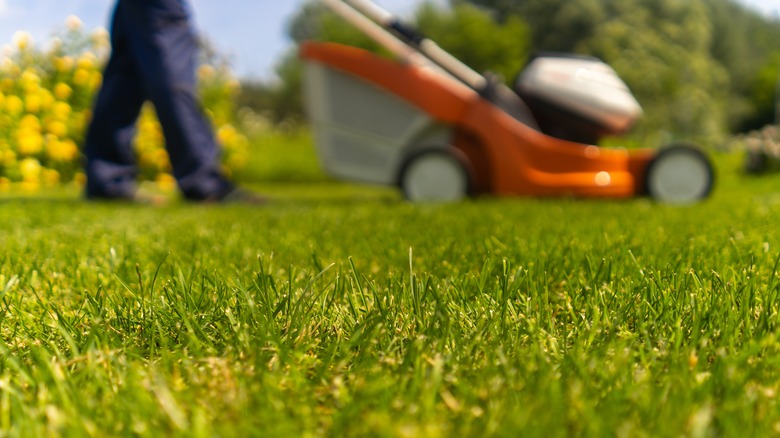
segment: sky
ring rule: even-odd
[[[192,5],[198,30],[214,44],[220,52],[228,56],[238,77],[249,79],[272,79],[274,66],[285,52],[292,49],[292,44],[286,35],[286,27],[293,14],[303,4],[305,0],[190,0]],[[87,30],[108,27],[114,0],[0,0],[0,46],[11,43],[17,31],[29,31],[37,45],[44,46],[56,30],[63,28],[66,18],[71,15],[79,17]],[[375,0],[381,7],[401,15],[409,15],[422,0]],[[743,3],[771,16],[780,18],[780,0],[739,0]]]

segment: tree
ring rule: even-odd
[[[497,74],[507,80],[512,80],[521,69],[528,57],[530,49],[530,34],[528,26],[519,17],[510,17],[498,25],[488,13],[466,4],[458,4],[449,10],[430,4],[424,4],[418,11],[416,18],[418,27],[430,38],[435,41],[443,48],[477,71]]]
[[[713,33],[704,0],[622,0],[618,2],[607,0],[527,0],[519,3],[497,0],[469,0],[473,3],[523,17],[532,25],[534,51],[550,50],[571,52],[599,57],[614,67],[629,86],[645,109],[645,115],[633,135],[644,143],[651,143],[679,138],[711,139],[722,134],[726,122],[724,89],[728,89],[728,74],[710,55]]]
[[[633,136],[644,143],[659,141],[661,132],[668,138],[691,138],[711,140],[728,132],[757,127],[774,118],[774,79],[776,43],[780,38],[780,21],[769,19],[747,9],[735,0],[488,0],[451,0],[450,8],[429,4],[421,5],[412,21],[432,39],[476,70],[497,72],[508,80],[513,80],[530,53],[542,51],[570,52],[599,57],[614,67],[629,86],[645,109],[645,114]],[[295,41],[310,39],[333,41],[384,53],[374,42],[318,3],[310,2],[305,4],[290,25],[289,32]],[[278,118],[300,113],[301,64],[296,56],[286,56],[277,68],[283,83],[274,88],[272,103]]]
[[[647,142],[671,141],[686,138],[708,142],[717,140],[724,134],[727,124],[726,107],[729,74],[709,55],[712,33],[706,11],[701,1],[692,0],[685,2],[674,0],[624,0],[613,4],[608,11],[610,19],[598,27],[589,41],[584,44],[590,53],[600,57],[612,65],[629,85],[645,109],[645,116],[637,128],[637,135]]]
[[[349,45],[375,51],[381,51],[381,47],[370,38],[348,23],[320,3],[309,1],[303,5],[301,9],[294,17],[288,27],[288,34],[295,42],[299,44],[307,40],[326,41]]]
[[[430,38],[478,71],[489,71],[500,75],[507,79],[513,79],[527,58],[529,51],[529,27],[517,17],[511,18],[497,26],[489,13],[467,4],[456,5],[452,8],[423,3],[418,10],[412,22]],[[288,33],[295,42],[300,43],[306,40],[329,41],[363,48],[379,54],[388,54],[377,43],[317,2],[307,2],[290,22]],[[302,97],[303,66],[295,53],[290,53],[281,60],[276,69],[280,83],[266,88],[253,84],[251,89],[254,96],[252,102],[269,104],[273,121],[299,118],[303,116]]]
[[[451,0],[455,2],[464,1],[492,10],[497,20],[504,20],[512,16],[521,16],[531,25],[532,50],[558,50],[600,56],[616,67],[645,107],[647,115],[639,130],[666,129],[667,124],[679,135],[715,135],[720,131],[736,131],[753,128],[773,118],[773,106],[766,103],[775,95],[771,71],[772,57],[780,37],[780,21],[766,18],[735,0],[623,0],[619,2],[610,0]]]
[[[493,17],[500,22],[517,17],[530,24],[531,38],[531,45],[535,51],[580,52],[579,44],[591,37],[598,26],[606,19],[605,12],[605,5],[611,3],[600,0],[526,0],[522,1],[506,0],[452,0],[455,5],[464,1],[489,9],[494,12]]]
[[[780,41],[780,24],[777,20],[769,19],[731,0],[711,0],[705,3],[710,11],[710,15],[714,31],[711,52],[712,56],[729,71],[730,81],[729,127],[733,131],[741,131],[759,128],[774,120],[774,100],[777,75],[771,72],[772,64],[776,62],[777,41]]]
[[[758,129],[769,124],[773,124],[777,122],[777,107],[778,89],[780,77],[780,51],[772,53],[755,75],[750,85],[748,97],[754,106],[755,110],[752,117],[745,119],[744,129]]]

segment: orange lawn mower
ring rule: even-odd
[[[389,50],[396,58],[392,60],[355,47],[325,42],[303,42],[299,52],[306,65],[304,86],[307,110],[314,128],[318,155],[326,171],[338,178],[399,187],[409,201],[452,201],[483,194],[546,197],[565,196],[611,198],[625,198],[645,195],[664,203],[690,203],[708,197],[713,185],[713,168],[708,158],[695,147],[680,144],[657,149],[626,150],[594,146],[602,138],[626,133],[642,113],[641,106],[613,69],[598,59],[564,55],[534,56],[511,88],[490,77],[482,76],[386,11],[368,0],[321,0],[335,12]]]

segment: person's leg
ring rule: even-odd
[[[146,96],[154,105],[163,130],[174,175],[184,196],[192,200],[219,200],[235,188],[220,172],[220,150],[212,130],[199,105],[196,93],[196,58],[198,47],[197,37],[191,23],[189,14],[182,0],[151,0],[144,2],[124,2],[133,31],[129,39],[130,49],[138,62]]]
[[[104,72],[102,85],[93,108],[93,117],[86,135],[85,146],[87,182],[86,196],[90,198],[132,198],[135,192],[136,166],[136,158],[132,149],[132,141],[135,130],[135,124],[144,101],[144,95],[139,73],[127,43],[127,30],[122,3],[120,1],[115,10],[111,28],[112,53]]]

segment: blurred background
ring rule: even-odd
[[[497,73],[510,83],[535,51],[569,52],[599,57],[615,68],[643,106],[645,114],[627,138],[605,140],[605,146],[655,146],[682,139],[693,140],[714,151],[757,149],[774,153],[777,142],[776,122],[780,68],[780,0],[525,0],[381,0],[377,3],[416,24],[431,38],[478,71]],[[0,189],[19,183],[31,191],[42,186],[81,182],[78,149],[94,91],[100,83],[100,70],[108,50],[106,36],[113,0],[0,0],[0,42],[3,46],[0,81]],[[308,142],[301,95],[301,66],[295,52],[295,43],[305,39],[329,40],[379,50],[369,39],[312,1],[192,0],[196,21],[204,39],[203,66],[200,71],[204,103],[226,149],[225,167],[235,173],[265,165],[255,160],[281,136],[298,136],[291,142],[303,145]],[[159,129],[150,109],[143,116],[137,145],[145,177],[163,187],[173,187]],[[278,167],[261,169],[262,178],[309,178]]]
[[[274,76],[273,67],[280,56],[289,48],[291,41],[286,32],[289,22],[306,1],[300,0],[272,1],[268,0],[228,0],[217,2],[210,0],[191,0],[198,27],[223,54],[230,57],[236,74],[242,77],[267,78]],[[37,42],[44,43],[56,28],[61,27],[67,16],[78,16],[86,28],[108,27],[115,1],[111,0],[0,0],[0,43],[10,43],[15,32],[21,30],[29,32]],[[421,0],[389,0],[381,3],[394,11],[408,16]]]

